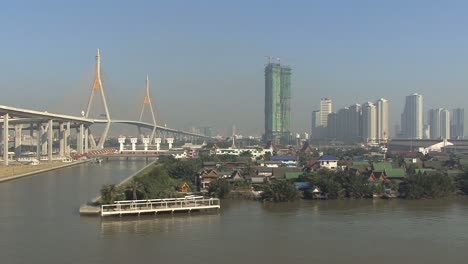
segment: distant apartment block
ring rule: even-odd
[[[423,139],[423,96],[416,93],[406,97],[405,104],[403,112],[401,116],[401,135],[403,138],[414,139]]]
[[[464,113],[464,109],[462,108],[457,108],[452,111],[451,122],[451,138],[454,139],[464,139],[464,118],[465,120]]]

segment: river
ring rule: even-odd
[[[78,213],[79,206],[94,197],[103,183],[118,182],[143,167],[146,162],[130,161],[113,161],[100,164],[84,164],[0,184],[0,263],[206,263],[372,263],[465,263],[468,258],[468,199],[463,197],[443,200],[409,201],[402,200],[322,201],[302,201],[295,203],[266,205],[253,201],[223,201],[220,212],[149,216],[113,218],[81,217]]]

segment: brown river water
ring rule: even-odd
[[[364,263],[468,263],[468,196],[441,200],[410,201],[395,200],[304,201],[282,204],[264,204],[254,201],[223,201],[219,212],[166,215],[127,216],[120,218],[81,217],[78,213],[79,206],[97,195],[102,184],[118,182],[144,166],[146,162],[136,161],[113,161],[100,164],[88,164],[52,171],[31,177],[0,183],[0,263],[207,263]]]

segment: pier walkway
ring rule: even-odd
[[[190,212],[195,210],[220,209],[220,200],[216,198],[206,198],[202,196],[187,196],[183,198],[158,199],[142,200],[135,200],[115,201],[114,204],[101,205],[101,216],[118,215],[136,215],[163,212],[169,212],[173,213],[179,211],[183,211]]]

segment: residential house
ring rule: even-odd
[[[269,177],[273,175],[273,168],[265,167],[255,167],[256,175],[261,176]]]
[[[319,158],[320,168],[325,168],[331,170],[336,170],[338,165],[338,158],[334,156],[328,155],[324,155]]]
[[[234,170],[236,171],[233,171],[229,178],[230,181],[240,181],[244,180],[244,178],[240,172],[239,170]]]
[[[200,187],[202,189],[206,189],[209,185],[212,182],[216,180],[220,177],[216,169],[204,169],[199,173],[199,177]]]
[[[271,156],[270,159],[272,161],[279,161],[283,164],[288,167],[296,167],[297,165],[297,158],[294,156],[283,155],[281,156]]]

